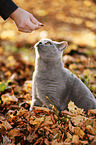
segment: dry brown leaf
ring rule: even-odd
[[[70,130],[73,134],[74,132],[74,128],[76,127],[72,126],[72,125],[70,121],[69,122],[69,132]]]
[[[95,137],[95,136],[88,134],[87,135],[89,140],[91,141],[96,138]]]
[[[37,145],[39,142],[39,145],[42,145],[43,141],[43,137],[40,137],[40,139],[39,137],[33,145]]]
[[[78,124],[86,120],[87,118],[83,116],[79,115],[74,116],[76,117],[71,117],[72,123],[75,125],[80,125]]]
[[[53,130],[52,130],[46,126],[44,126],[44,129],[47,130],[52,134],[53,134]]]
[[[0,122],[4,121],[6,119],[2,116],[0,116]]]
[[[79,144],[85,145],[83,144],[87,145],[88,143],[88,141],[86,140],[83,141],[79,140]]]
[[[83,130],[81,128],[80,130],[80,126],[79,128],[78,126],[74,128],[74,133],[80,137],[82,140],[85,134]]]
[[[1,96],[2,100],[2,101],[7,102],[9,101],[16,102],[19,100],[13,95],[11,97],[11,94],[7,94],[9,93],[5,94]]]
[[[0,131],[1,135],[5,134],[6,132],[5,128],[1,125],[3,124],[0,124]]]
[[[51,141],[51,145],[64,145],[64,142],[58,142],[56,138],[55,140]]]
[[[33,139],[37,139],[38,137],[38,135],[36,134],[32,135],[34,134],[30,134],[27,136],[27,140],[31,143]]]
[[[66,114],[70,116],[77,116],[71,112],[70,112],[66,110],[62,111],[61,110],[61,114]]]
[[[56,135],[59,131],[59,129],[57,125],[56,128],[52,129],[53,134]]]
[[[7,136],[3,136],[3,144],[0,145],[10,145],[11,141]]]
[[[3,127],[7,130],[13,129],[12,128],[12,127],[8,121],[6,119],[2,124]]]
[[[77,135],[73,135],[72,139],[72,143],[77,144],[79,143],[79,136]]]
[[[94,129],[91,125],[87,125],[86,128],[86,130],[90,133],[94,135],[96,135],[96,126]]]
[[[30,124],[34,125],[39,124],[40,124],[44,121],[44,117],[39,117],[41,118],[37,118],[34,120],[30,120]]]
[[[49,140],[46,138],[44,138],[44,143],[47,145],[49,145]]]
[[[72,136],[68,131],[67,134],[67,138],[72,138]]]
[[[22,108],[17,112],[17,116],[21,116],[27,113],[29,111],[23,108]]]
[[[21,134],[19,129],[11,129],[8,134],[8,136],[11,138],[9,139],[14,139],[14,137]]]
[[[64,142],[64,145],[70,145],[72,140],[71,138],[66,138]]]
[[[49,113],[50,111],[51,110],[45,107],[40,107],[34,106],[34,109],[37,110],[44,111]]]
[[[42,125],[44,126],[48,126],[53,124],[51,116],[45,116],[45,119]]]
[[[96,114],[96,109],[92,109],[94,110],[89,110],[88,113],[88,115],[92,114]]]
[[[32,129],[30,125],[28,123],[27,125],[27,132],[28,130],[31,134],[32,133]]]

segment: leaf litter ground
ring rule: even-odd
[[[58,145],[69,144],[67,145],[76,144],[80,145],[85,144],[96,144],[96,109],[88,111],[87,116],[82,109],[76,107],[74,103],[70,101],[68,105],[68,110],[65,110],[58,114],[58,111],[54,105],[53,105],[51,110],[45,107],[36,107],[35,105],[33,111],[29,112],[30,102],[31,104],[32,83],[31,79],[32,73],[34,69],[34,54],[31,50],[23,48],[19,49],[14,47],[10,45],[10,50],[6,51],[7,48],[2,46],[0,48],[0,105],[0,139],[1,145],[23,145],[27,144],[36,145],[44,145],[42,144],[48,145],[52,144],[53,145]],[[86,55],[80,54],[81,48],[72,51],[72,45],[75,45],[70,43],[69,48],[71,47],[71,49],[67,50],[66,55],[63,56],[64,65],[72,71],[76,73],[88,87],[90,87],[91,91],[96,95],[96,89],[94,89],[95,85],[96,78],[95,69],[95,59],[94,55],[90,55],[93,63],[88,64]],[[30,52],[33,56],[33,57],[30,56]],[[28,58],[24,56],[27,54]],[[91,71],[91,76],[89,75]]]

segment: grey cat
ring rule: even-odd
[[[68,108],[67,107],[67,106],[70,100],[74,102],[78,107],[82,108],[86,111],[88,111],[88,109],[92,109],[96,108],[96,102],[94,97],[91,92],[82,81],[73,74],[67,69],[63,67],[62,56],[63,51],[67,46],[67,42],[65,41],[58,43],[60,42],[56,42],[49,39],[42,39],[42,40],[35,44],[36,55],[36,59],[35,70],[33,74],[33,78],[32,95],[32,103],[30,109],[31,110],[32,110],[34,105],[36,105],[40,106],[45,105],[49,108],[50,101],[45,97],[48,96],[48,97],[58,109],[60,111]]]

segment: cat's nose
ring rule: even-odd
[[[40,42],[42,41],[38,42],[33,46],[39,48],[41,44],[42,45],[44,43]]]
[[[39,44],[42,44],[42,42],[39,42]]]
[[[37,47],[40,45],[42,45],[42,42],[39,42],[37,45]]]

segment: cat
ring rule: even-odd
[[[63,51],[67,46],[68,44],[66,41],[60,42],[53,41],[49,39],[43,39],[41,40],[35,44],[36,58],[35,66],[35,70],[33,74],[32,96],[32,101],[31,105],[30,110],[32,110],[34,105],[38,105],[39,106],[46,105],[49,109],[50,99],[60,112],[61,111],[65,109],[67,109],[68,104],[70,100],[74,102],[77,107],[79,107],[85,110],[86,111],[88,111],[88,109],[92,109],[96,108],[96,104],[95,98],[91,92],[81,80],[69,70],[63,67],[62,57]],[[46,97],[46,96],[49,98],[48,100]]]

